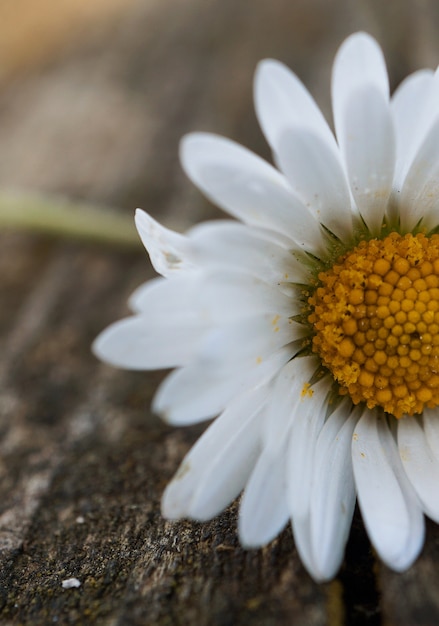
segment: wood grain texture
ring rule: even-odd
[[[201,626],[252,625],[285,626],[431,625],[439,623],[438,527],[429,524],[426,546],[416,565],[403,576],[390,572],[375,559],[357,512],[344,564],[337,579],[328,585],[315,585],[301,566],[289,529],[262,551],[242,551],[236,538],[236,504],[209,524],[165,522],[160,515],[160,493],[203,428],[171,429],[149,413],[149,404],[163,373],[119,372],[96,361],[89,350],[93,338],[109,323],[127,314],[126,299],[135,286],[154,276],[143,250],[126,252],[11,233],[0,234],[0,620],[2,624],[194,625]],[[439,7],[434,1],[322,0],[164,0],[160,2],[127,2],[124,11],[98,24],[94,17],[77,43],[18,71],[0,92],[0,185],[61,193],[72,197],[111,204],[130,214],[140,205],[171,227],[182,229],[199,220],[219,215],[184,178],[177,159],[179,137],[192,130],[207,130],[228,135],[269,159],[269,151],[258,129],[252,106],[252,74],[259,59],[272,56],[289,64],[307,84],[328,116],[330,70],[334,53],[345,36],[361,28],[376,36],[384,47],[393,87],[410,71],[439,62]],[[80,588],[62,589],[62,581],[74,576],[81,582]]]

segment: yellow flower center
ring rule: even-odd
[[[439,406],[439,235],[432,236],[392,233],[382,240],[364,241],[340,258],[330,269],[319,274],[319,284],[308,301],[312,311],[308,319],[314,330],[313,348],[339,384],[341,394],[348,394],[354,403],[365,402],[369,408],[378,406],[398,418],[405,414],[421,413],[425,407]]]

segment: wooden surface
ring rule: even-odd
[[[9,232],[0,234],[0,624],[186,625],[207,626],[267,625],[271,626],[434,625],[439,623],[439,529],[429,523],[425,549],[415,566],[403,576],[392,573],[375,559],[357,513],[344,564],[336,581],[317,586],[301,567],[289,529],[264,550],[245,552],[237,545],[235,505],[211,523],[167,523],[160,516],[160,494],[202,428],[170,429],[148,412],[151,398],[164,373],[119,372],[96,361],[89,351],[92,340],[107,324],[126,314],[126,296],[139,284],[153,275],[143,249],[124,251]],[[96,21],[96,10],[79,14],[72,22],[71,1],[60,38],[60,15],[44,32],[44,54],[29,55],[28,47],[41,50],[41,30],[27,27],[21,44],[5,48],[0,95],[0,185],[61,193],[74,198],[111,204],[130,215],[140,205],[171,227],[181,229],[217,213],[182,176],[177,157],[179,136],[196,128],[228,135],[268,158],[268,149],[258,129],[252,106],[252,75],[258,59],[271,56],[289,64],[307,84],[328,116],[330,69],[334,53],[346,34],[363,28],[377,37],[385,50],[393,87],[411,70],[439,63],[439,5],[433,0],[363,0],[132,0],[111,3],[111,13]],[[75,576],[81,583],[80,588],[62,589],[62,581]],[[28,61],[16,61],[18,50]],[[105,3],[95,2],[103,13]]]

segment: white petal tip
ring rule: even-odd
[[[294,75],[288,67],[278,60],[268,58],[259,62],[256,67],[254,78],[254,83],[255,103],[258,108],[259,94],[263,94],[265,90],[272,92],[273,84],[277,84],[279,80],[289,79]]]
[[[173,414],[173,410],[171,406],[163,405],[161,403],[157,403],[153,401],[151,409],[153,413],[159,417],[162,421],[171,426],[178,426],[187,425],[188,422],[179,419],[178,414],[177,416]]]
[[[241,529],[240,529],[239,533],[239,537],[240,545],[246,550],[255,550],[260,549],[269,543],[269,541],[265,542],[261,542],[260,540],[255,537],[252,537],[250,533]]]
[[[180,161],[187,175],[190,177],[192,159],[199,158],[199,151],[209,151],[209,146],[212,140],[223,139],[213,133],[201,132],[193,132],[185,135],[180,139],[179,152]]]
[[[349,47],[354,46],[365,45],[369,46],[371,45],[375,47],[379,47],[377,42],[371,35],[364,31],[359,31],[352,34],[345,39],[341,45],[340,49]]]
[[[170,521],[176,521],[186,517],[186,512],[183,508],[181,503],[177,500],[172,492],[174,489],[173,480],[168,486],[165,491],[162,497],[161,506],[161,513],[164,518]]]
[[[264,547],[273,541],[278,535],[281,530],[277,529],[273,533],[271,528],[268,532],[264,529],[258,527],[254,524],[248,522],[243,524],[241,516],[238,521],[238,531],[240,543],[243,548],[247,550],[254,549],[259,549]]]
[[[138,222],[141,224],[150,224],[153,220],[145,210],[138,208],[135,211],[135,217],[136,223]]]
[[[403,554],[398,557],[394,558],[386,558],[383,556],[379,555],[385,565],[393,571],[397,573],[403,573],[408,570],[412,566],[419,556],[422,546],[418,550],[414,555],[411,551],[408,555]]]
[[[91,350],[95,357],[102,361],[115,367],[130,368],[125,361],[121,360],[119,351],[117,348],[117,340],[115,343],[115,337],[117,334],[117,328],[120,322],[116,322],[101,332],[91,345]]]
[[[158,416],[161,420],[168,424],[173,425],[172,417],[169,408],[162,406],[153,402],[151,409],[154,414]]]
[[[283,69],[285,68],[284,64],[277,60],[269,58],[267,58],[258,62],[255,73],[255,78],[259,77],[267,72],[278,69],[278,68]]]

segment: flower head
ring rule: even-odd
[[[129,301],[135,315],[110,326],[93,346],[98,356],[116,365],[133,369],[176,368],[163,382],[154,400],[154,409],[172,424],[180,425],[216,418],[189,453],[165,493],[162,506],[165,517],[207,520],[218,514],[243,491],[238,521],[242,545],[255,547],[268,543],[291,521],[296,544],[306,568],[317,581],[334,577],[342,559],[357,498],[372,543],[385,563],[399,572],[411,565],[424,545],[424,513],[439,523],[439,234],[439,81],[432,71],[420,71],[408,77],[390,100],[385,60],[375,40],[360,32],[345,40],[335,59],[332,82],[335,137],[301,81],[279,62],[268,60],[258,66],[255,81],[255,104],[260,125],[271,147],[278,169],[231,141],[211,134],[193,134],[182,139],[181,160],[188,177],[213,201],[236,219],[200,224],[183,235],[168,230],[139,210],[136,216],[137,229],[160,277],[140,287]]]

